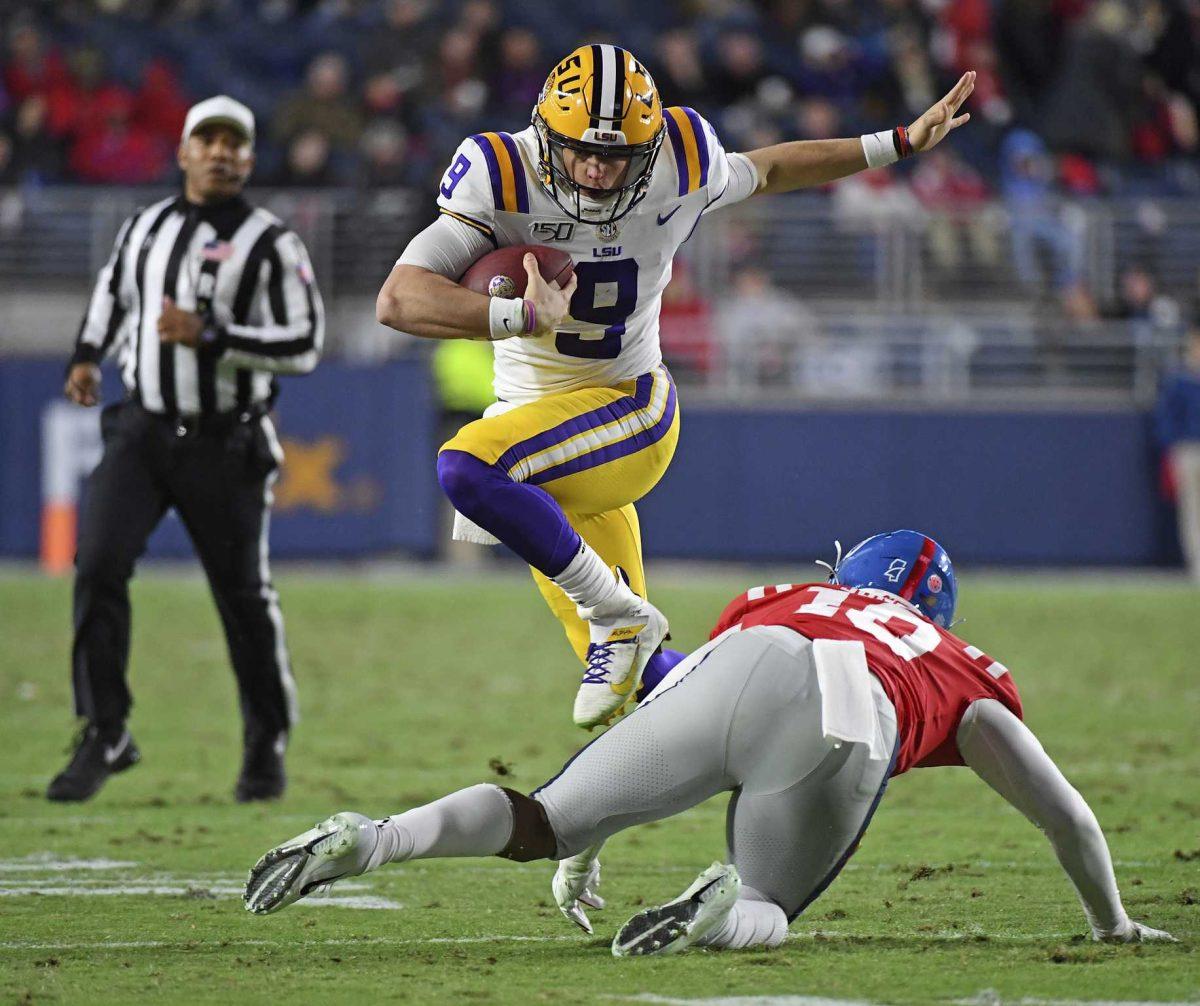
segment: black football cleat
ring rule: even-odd
[[[140,753],[128,730],[103,731],[94,724],[87,724],[76,739],[72,757],[66,768],[51,780],[46,792],[47,800],[59,802],[80,802],[91,798],[104,784],[110,776],[130,768],[140,760]]]
[[[251,731],[247,733],[242,766],[235,788],[235,800],[240,803],[269,800],[281,797],[286,790],[286,778],[284,759],[288,737],[286,730],[276,733]]]

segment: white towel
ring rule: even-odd
[[[888,760],[892,753],[883,736],[874,693],[876,679],[869,673],[864,646],[860,642],[822,639],[811,640],[812,654],[821,698],[822,736],[840,741],[867,744],[871,760]],[[769,637],[777,645],[798,657],[810,643],[807,638],[783,626],[767,625],[747,630]]]
[[[872,684],[872,676],[868,669],[865,650],[861,642],[823,639],[813,640],[813,654],[822,701],[822,728],[824,736],[852,743],[868,744],[871,760],[887,760],[891,754],[885,744],[878,719]]]

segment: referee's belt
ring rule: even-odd
[[[172,426],[175,434],[181,439],[203,435],[208,436],[222,436],[227,435],[239,426],[251,423],[267,414],[268,410],[265,405],[257,404],[241,410],[192,416],[175,415],[153,412],[142,407],[144,412],[154,419]]]

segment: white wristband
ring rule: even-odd
[[[526,324],[524,300],[520,298],[491,297],[489,303],[489,340],[498,341],[526,334]]]
[[[865,157],[869,168],[883,167],[895,163],[899,158],[896,152],[893,140],[893,130],[888,130],[870,134],[865,134],[860,137]]]

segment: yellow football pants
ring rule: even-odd
[[[656,486],[672,459],[679,435],[679,419],[674,384],[664,366],[615,387],[590,388],[556,394],[467,425],[441,449],[462,451],[500,468],[516,481],[539,485],[561,506],[571,526],[610,565],[620,565],[629,576],[632,590],[646,597],[639,523],[634,503]],[[537,570],[532,570],[535,582],[554,615],[563,624],[570,644],[582,661],[585,657],[589,639],[588,625],[578,617],[575,606],[552,581]]]

